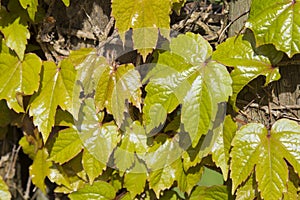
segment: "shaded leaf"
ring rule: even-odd
[[[299,170],[299,154],[300,156],[299,148],[300,134],[299,136],[300,127],[296,122],[285,119],[281,119],[274,123],[270,132],[261,124],[251,123],[242,127],[236,134],[232,142],[233,148],[231,154],[232,159],[231,166],[231,176],[233,183],[232,191],[234,191],[252,172],[255,165],[256,175],[256,179],[258,183],[258,189],[261,193],[262,198],[267,199],[280,199],[283,193],[287,191],[288,173],[288,168],[285,159],[293,166],[297,173]]]
[[[189,199],[192,200],[199,200],[197,199],[206,200],[221,200],[228,199],[228,194],[226,186],[222,186],[224,185],[220,186],[214,186],[210,187],[200,186],[196,187],[196,188],[192,193]]]
[[[41,189],[43,193],[46,193],[46,186],[44,182],[45,178],[50,174],[50,170],[51,162],[47,160],[48,158],[48,153],[46,149],[44,148],[37,151],[35,158],[32,165],[31,165],[29,170],[32,180],[33,184],[34,184]]]
[[[10,200],[12,197],[10,193],[7,185],[4,181],[1,175],[0,177],[0,194],[1,200]]]
[[[72,200],[90,199],[91,200],[112,200],[115,198],[115,194],[116,192],[113,186],[112,187],[109,183],[102,181],[96,181],[91,185],[87,184],[82,188],[77,191],[70,194],[69,197]]]
[[[8,108],[5,100],[0,100],[0,114],[1,112],[0,119],[0,127],[3,127],[8,125],[11,121],[11,112],[9,108]]]
[[[27,136],[23,136],[19,141],[19,145],[21,146],[24,153],[29,156],[29,159],[30,157],[33,161],[36,154],[36,150],[34,145],[30,144],[27,140]]]
[[[72,103],[74,83],[75,83],[76,72],[73,66],[69,60],[62,60],[57,67],[54,62],[49,62],[51,61],[44,62],[43,68],[42,79],[42,84],[40,89],[38,93],[33,96],[33,100],[31,104],[30,111],[30,115],[33,116],[33,120],[34,124],[38,127],[42,134],[44,142],[46,142],[48,138],[50,132],[53,126],[54,126],[56,110],[59,105],[63,110],[67,110],[71,112],[73,108]]]
[[[206,167],[204,167],[204,172],[201,177],[201,179],[198,183],[199,186],[205,186],[222,185],[223,183],[223,176],[219,173]]]
[[[87,149],[84,149],[82,159],[82,165],[84,170],[87,174],[88,175],[90,184],[93,184],[94,180],[100,175],[102,174],[103,170],[107,169],[106,168],[106,165],[98,160],[92,155],[91,155]]]
[[[26,54],[23,61],[21,61],[15,56],[14,56],[8,52],[6,53],[2,52],[0,55],[0,71],[4,73],[0,73],[0,86],[1,84],[0,93],[0,99],[6,99],[9,107],[13,109],[17,112],[25,112],[23,107],[22,102],[18,101],[17,96],[20,95],[31,95],[38,90],[39,86],[40,78],[39,74],[41,69],[42,64],[40,59],[37,55],[33,54]]]
[[[275,66],[281,59],[283,55],[282,52],[278,52],[271,45],[262,47],[259,49],[253,49],[251,43],[254,43],[254,38],[249,35],[228,38],[225,42],[217,46],[217,50],[213,54],[213,59],[227,66],[234,67],[233,71],[231,73],[233,94],[230,99],[235,109],[237,95],[248,83],[256,78],[261,75],[266,76],[266,85],[273,81],[280,79],[279,69]]]
[[[50,153],[50,157],[49,159],[60,164],[62,164],[70,160],[80,153],[83,148],[82,146],[82,142],[76,130],[72,128],[68,128],[68,129],[61,130],[58,134],[58,136],[55,140],[54,144]]]
[[[251,8],[248,21],[245,26],[249,28],[254,32],[258,45],[273,43],[277,49],[286,53],[290,57],[299,52],[300,48],[299,31],[300,33],[300,16],[299,12],[300,6],[299,2],[292,0],[279,1],[269,0],[265,1],[253,0],[251,4]]]

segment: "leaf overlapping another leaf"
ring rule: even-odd
[[[234,191],[252,172],[255,166],[256,174],[256,179],[258,183],[258,189],[261,193],[261,197],[265,199],[280,199],[287,189],[288,175],[288,167],[285,159],[293,166],[295,171],[299,173],[300,167],[300,142],[300,134],[299,136],[300,127],[296,122],[285,119],[281,119],[274,123],[270,132],[261,124],[251,123],[242,127],[236,134],[232,142],[233,148],[231,153],[232,161],[230,166],[231,170],[231,176],[233,183],[232,191]]]
[[[300,41],[299,37],[300,29],[300,2],[293,0],[269,0],[263,1],[257,0],[253,0],[251,5],[251,9],[248,21],[245,26],[249,28],[254,32],[258,45],[269,44],[274,44],[277,49],[286,53],[290,57],[300,52]]]
[[[202,134],[206,134],[209,129],[211,129],[217,113],[218,103],[225,102],[231,93],[231,79],[227,71],[225,66],[210,60],[212,49],[208,42],[198,35],[188,33],[185,35],[180,35],[176,38],[172,39],[170,45],[170,51],[166,51],[158,54],[157,64],[150,72],[145,79],[150,81],[146,87],[147,95],[145,99],[143,108],[144,118],[147,134],[156,129],[162,126],[166,119],[167,114],[172,112],[180,104],[182,104],[182,110],[181,121],[183,126],[181,131],[188,133],[191,139],[194,148],[197,144]]]

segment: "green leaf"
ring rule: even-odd
[[[297,199],[299,199],[299,195],[297,193],[297,187],[290,181],[289,180],[287,187],[287,191],[284,195],[284,200]]]
[[[236,199],[243,200],[253,200],[255,199],[257,194],[256,195],[256,190],[257,184],[254,175],[251,175],[244,184],[241,185],[237,190],[236,195]]]
[[[147,139],[148,139],[146,135],[145,130],[138,121],[134,121],[130,126],[126,127],[125,126],[125,131],[124,136],[122,139],[121,145],[115,150],[114,154],[114,158],[116,166],[120,171],[125,171],[134,165],[135,155],[139,157],[141,159],[145,159],[145,154],[147,151]]]
[[[144,82],[149,79],[149,83],[146,87],[147,94],[144,103],[143,111],[144,115],[144,121],[147,133],[151,133],[155,128],[159,129],[165,121],[167,114],[172,112],[180,104],[182,104],[182,113],[181,120],[183,124],[182,131],[188,133],[191,138],[193,146],[196,146],[202,134],[206,134],[211,127],[216,115],[218,104],[223,101],[227,101],[228,97],[231,93],[231,80],[225,66],[209,60],[212,50],[208,42],[199,35],[188,33],[185,35],[180,35],[176,38],[172,39],[170,45],[170,51],[166,51],[158,54],[157,64],[147,75]]]
[[[92,155],[100,162],[105,165],[108,161],[113,152],[117,145],[120,140],[120,136],[119,134],[118,127],[112,122],[102,124],[99,118],[95,109],[94,102],[92,99],[86,99],[83,103],[81,109],[79,121],[76,122],[76,126],[78,130],[78,133],[81,139],[84,146],[89,152]]]
[[[62,170],[62,166],[60,166],[52,165],[50,168],[50,173],[49,171],[48,177],[50,181],[57,184],[58,185],[63,185],[71,189],[73,189],[72,188],[68,175]]]
[[[210,187],[200,186],[196,187],[196,188],[192,193],[189,199],[192,200],[199,200],[197,199],[206,200],[221,200],[228,199],[228,194],[226,186],[222,186],[224,185],[220,186],[214,186]]]
[[[35,17],[35,13],[37,12],[38,0],[19,0],[19,1],[21,5],[24,9],[27,9],[27,11],[31,20],[34,21]]]
[[[51,162],[47,160],[48,158],[48,153],[46,149],[44,148],[37,151],[35,158],[32,165],[31,165],[29,170],[30,174],[33,184],[34,184],[42,190],[42,192],[46,193],[46,186],[44,182],[45,178],[50,174],[50,170]]]
[[[183,172],[182,164],[181,159],[178,159],[172,163],[168,165],[165,165],[165,167],[157,170],[151,171],[149,175],[149,186],[155,193],[157,198],[159,198],[160,194],[160,192],[171,187],[172,185],[177,179]]]
[[[76,130],[72,128],[68,128],[60,131],[57,138],[55,140],[54,144],[50,153],[50,157],[49,159],[60,164],[62,164],[70,160],[80,153],[83,148],[82,146],[82,142]]]
[[[278,199],[282,198],[282,194],[287,191],[288,173],[288,168],[285,159],[293,166],[296,172],[299,172],[300,155],[299,148],[300,134],[299,136],[300,127],[296,122],[285,119],[282,119],[275,122],[272,127],[271,131],[269,131],[261,124],[251,123],[242,127],[236,134],[232,142],[233,148],[231,154],[232,159],[231,166],[231,177],[233,182],[232,191],[234,191],[252,172],[255,165],[256,175],[256,179],[258,183],[258,188],[261,193],[261,197],[265,199]]]
[[[112,15],[116,20],[116,27],[121,35],[122,40],[125,41],[125,32],[132,28],[133,30],[133,36],[134,48],[139,50],[139,51],[143,56],[145,60],[147,54],[151,52],[153,48],[155,48],[158,37],[158,33],[159,29],[162,29],[160,33],[164,36],[168,38],[169,33],[171,8],[172,6],[170,0],[163,1],[157,0],[112,0]]]
[[[87,174],[88,175],[90,184],[93,184],[94,181],[98,176],[102,174],[103,170],[107,169],[106,168],[106,165],[98,160],[92,155],[91,155],[87,149],[84,149],[82,158],[82,162],[83,168]]]
[[[135,159],[135,161],[134,165],[131,169],[127,171],[124,177],[124,187],[130,192],[131,198],[132,200],[138,194],[142,193],[144,191],[146,183],[147,177],[147,169],[144,163],[141,162],[137,159]]]
[[[256,78],[261,75],[266,76],[266,85],[273,81],[279,80],[280,76],[279,69],[275,66],[281,59],[283,55],[282,53],[275,50],[273,46],[269,45],[263,46],[259,48],[253,48],[254,44],[254,38],[249,34],[245,34],[247,35],[241,36],[228,38],[225,42],[217,46],[217,50],[213,54],[213,59],[225,65],[231,67],[235,67],[231,73],[233,94],[230,99],[235,109],[237,95],[248,83]]]
[[[110,69],[112,68],[106,65],[105,71],[101,74],[96,91],[95,97],[96,107],[98,110],[102,110],[106,107],[108,112],[114,115],[117,125],[120,127],[124,119],[124,112],[128,111],[125,105],[127,100],[132,103],[140,109],[141,109],[141,92],[140,88],[141,88],[140,76],[137,70],[134,69],[134,65],[130,64],[126,64],[120,66],[115,69]]]
[[[75,83],[76,72],[73,66],[69,60],[62,60],[57,67],[54,62],[49,62],[51,61],[44,62],[43,68],[42,79],[42,84],[40,89],[38,93],[33,96],[33,100],[31,104],[30,111],[30,115],[33,116],[33,120],[34,124],[38,127],[42,134],[44,142],[46,142],[48,138],[49,134],[51,130],[54,125],[55,117],[56,110],[59,105],[63,110],[67,110],[71,112],[73,108],[72,103],[74,83]]]
[[[173,6],[172,10],[173,9],[175,11],[177,15],[180,15],[180,11],[182,7],[183,7],[186,2],[186,0],[172,0]]]
[[[35,146],[31,144],[27,141],[27,136],[23,136],[19,141],[19,145],[21,146],[24,153],[29,156],[29,159],[30,157],[33,161],[36,154]]]
[[[254,32],[258,45],[273,43],[277,49],[286,53],[290,58],[295,54],[299,53],[300,45],[299,33],[300,31],[299,24],[300,26],[300,16],[299,12],[300,6],[299,2],[290,0],[281,1],[277,0],[276,1],[272,0],[261,1],[259,0],[253,0],[251,4],[251,9],[248,21],[245,26],[249,28]]]
[[[65,5],[67,8],[70,4],[70,0],[62,0],[62,1]]]
[[[24,57],[25,47],[26,49],[27,39],[31,38],[30,37],[30,33],[26,26],[20,23],[20,18],[17,18],[13,23],[7,26],[2,28],[0,26],[0,31],[3,33],[5,40],[6,45],[11,49],[15,51],[21,61]]]
[[[0,192],[1,200],[10,200],[12,198],[7,185],[4,181],[1,175],[0,178]]]
[[[215,171],[208,168],[204,167],[204,173],[202,175],[201,179],[198,184],[200,186],[205,186],[222,185],[223,183],[223,176],[219,173]]]
[[[102,181],[97,181],[93,183],[93,185],[86,184],[84,187],[75,192],[71,193],[68,197],[72,200],[90,199],[91,200],[113,200],[115,197],[116,192],[113,186],[112,187],[109,183]]]
[[[17,112],[25,112],[23,107],[22,102],[18,101],[17,96],[20,95],[31,95],[38,90],[40,79],[39,73],[40,73],[42,63],[39,57],[34,54],[26,54],[23,61],[20,61],[17,57],[10,54],[10,53],[0,52],[0,71],[2,72],[0,76],[0,86],[1,84],[0,92],[0,99],[6,99],[9,107],[13,109]]]
[[[224,124],[224,125],[222,133],[218,136],[212,150],[212,158],[216,165],[217,166],[221,168],[224,179],[226,181],[228,177],[229,165],[229,161],[230,157],[229,153],[231,148],[231,142],[234,136],[237,129],[237,125],[232,119],[229,115],[225,117]]]

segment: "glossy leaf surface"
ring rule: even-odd
[[[31,20],[34,21],[36,12],[37,12],[38,0],[19,0],[19,1],[21,5],[24,9],[27,9],[27,11]]]
[[[248,83],[256,78],[260,75],[266,76],[266,85],[273,81],[280,79],[279,68],[275,67],[275,66],[281,59],[283,55],[281,52],[277,52],[271,45],[269,46],[260,47],[259,49],[253,49],[250,43],[254,44],[254,38],[249,34],[247,35],[228,38],[223,44],[218,45],[217,50],[213,54],[213,59],[227,66],[235,68],[231,73],[233,94],[231,97],[231,101],[234,107],[235,107],[237,95]]]
[[[158,55],[157,64],[147,76],[145,80],[149,79],[149,83],[146,87],[147,95],[144,102],[143,112],[147,133],[162,126],[166,119],[167,114],[172,112],[180,104],[182,104],[182,113],[181,118],[183,131],[188,133],[194,147],[198,142],[202,134],[206,134],[211,127],[215,117],[217,109],[217,104],[223,101],[227,101],[228,97],[231,93],[231,80],[225,66],[209,60],[212,50],[209,44],[201,36],[190,33],[184,35],[180,35],[172,40],[170,44],[170,51],[166,51]]]
[[[58,137],[56,138],[50,154],[50,160],[51,160],[60,164],[62,164],[72,159],[73,158],[83,149],[82,142],[76,130],[72,128],[68,128],[63,130],[59,132]]]
[[[255,165],[256,173],[256,179],[258,183],[258,189],[261,193],[262,198],[267,199],[280,199],[285,191],[288,179],[288,168],[285,159],[293,166],[295,171],[299,173],[300,165],[299,148],[300,134],[299,136],[300,127],[296,122],[285,119],[280,119],[272,127],[271,131],[268,133],[267,129],[261,124],[251,123],[242,127],[236,134],[232,142],[233,148],[231,154],[232,159],[231,166],[231,177],[233,181],[233,191],[251,174]]]
[[[13,109],[17,112],[24,112],[23,103],[17,99],[17,95],[30,95],[37,91],[39,87],[40,77],[39,73],[40,73],[42,63],[40,58],[34,54],[26,54],[23,61],[21,61],[15,56],[8,52],[10,51],[5,52],[2,47],[2,51],[0,54],[0,71],[4,73],[0,73],[0,86],[1,84],[0,93],[0,99],[6,99],[9,107]]]
[[[76,72],[71,62],[67,60],[63,60],[57,67],[54,62],[49,62],[51,61],[44,62],[43,68],[42,79],[42,84],[38,93],[33,96],[33,100],[31,104],[30,115],[33,116],[33,121],[35,125],[37,125],[42,134],[44,141],[47,141],[50,132],[53,126],[54,126],[56,110],[59,105],[63,110],[67,110],[72,111],[73,108],[72,103],[74,83],[75,83]]]
[[[300,2],[293,0],[269,0],[263,1],[257,0],[253,0],[251,5],[251,9],[248,21],[245,26],[252,29],[255,35],[258,45],[273,43],[277,49],[286,53],[290,57],[297,53],[299,53],[300,49],[300,41],[299,37],[300,27]]]
[[[87,184],[82,188],[77,191],[70,194],[69,197],[72,200],[90,199],[93,200],[99,199],[100,200],[113,200],[115,197],[116,190],[108,183],[103,181],[98,181],[91,185]]]

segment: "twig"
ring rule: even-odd
[[[29,197],[30,192],[31,182],[31,176],[29,176],[27,181],[26,190],[23,198],[26,200],[28,200],[30,196]]]

